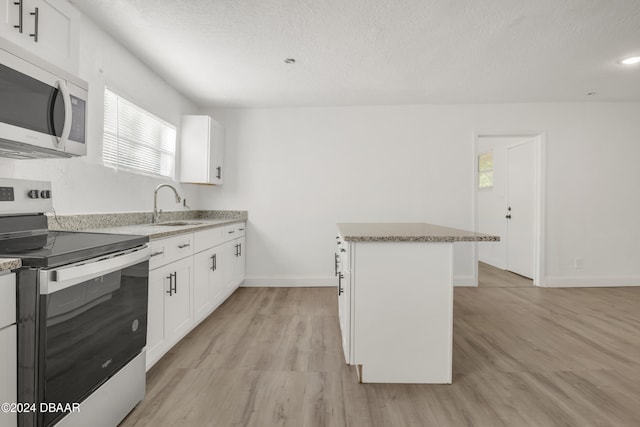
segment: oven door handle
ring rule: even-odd
[[[115,271],[149,260],[150,256],[150,248],[147,244],[138,248],[131,250],[124,251],[96,259],[98,260],[73,264],[69,266],[51,270],[43,270],[40,283],[40,294],[49,294]]]

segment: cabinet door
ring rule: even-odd
[[[222,184],[224,147],[224,127],[210,117],[202,115],[188,115],[182,117],[181,126],[180,155],[180,181],[188,183],[215,184]]]
[[[20,6],[14,4],[14,0],[0,0],[0,34],[17,45],[46,60],[74,74],[78,74],[79,28],[79,14],[76,9],[64,0],[22,0],[22,32],[14,26],[20,26]],[[37,7],[37,26],[35,13]],[[35,37],[37,27],[37,42]]]
[[[210,160],[210,182],[214,184],[221,185],[223,182],[224,171],[223,167],[224,153],[225,131],[221,125],[212,119],[211,122],[211,144],[210,153],[211,157]]]
[[[209,147],[211,136],[211,120],[209,116],[188,115],[182,117],[181,124],[180,153],[180,181],[191,183],[209,183],[209,166],[210,154]]]
[[[222,274],[222,262],[223,255],[222,250],[222,246],[218,246],[212,250],[211,258],[209,258],[210,262],[209,275],[209,290],[211,297],[213,307],[217,307],[224,299],[224,292]]]
[[[194,256],[194,321],[198,322],[208,315],[214,307],[218,305],[223,296],[222,293],[222,263],[220,247],[216,247],[199,253]]]
[[[191,293],[193,277],[193,258],[191,257],[176,262],[168,265],[172,267],[166,276],[164,281],[165,285],[165,338],[171,345],[179,339],[189,330],[193,323],[191,304]]]
[[[0,330],[0,402],[17,402],[17,349],[16,326],[12,325]],[[17,417],[16,413],[8,413],[0,412],[0,425],[4,427],[11,427],[17,425]]]
[[[23,4],[23,10],[22,33],[18,27],[20,23],[19,5],[15,5],[14,2],[19,0],[0,0],[0,35],[9,40],[17,44],[28,41],[29,36],[25,29],[26,20],[25,13],[27,13],[24,3]]]
[[[150,271],[149,276],[148,299],[147,338],[147,370],[160,358],[164,351],[165,345],[164,301],[165,297],[165,290],[168,286],[168,279],[166,279],[171,269],[171,265],[160,268]]]
[[[238,247],[237,238],[226,243],[222,246],[223,258],[222,278],[223,286],[222,292],[224,297],[228,296],[232,291],[235,285],[236,267],[238,255]]]
[[[238,245],[238,257],[236,258],[236,262],[234,274],[235,275],[234,282],[234,287],[238,287],[245,277],[246,264],[245,261],[246,237],[242,237],[235,240]]]
[[[19,29],[14,27],[19,25],[19,5],[14,5],[14,0],[0,0],[0,34],[6,38],[13,41],[19,37],[24,37],[28,36],[24,32],[24,26],[22,30],[22,34],[20,34]]]
[[[212,307],[212,303],[213,303],[209,285],[209,272],[213,265],[212,250],[208,250],[199,253],[194,256],[194,272],[193,289],[194,321],[197,322],[204,318],[208,313]]]
[[[350,306],[351,297],[350,293],[351,289],[350,282],[351,276],[349,272],[345,271],[341,271],[339,274],[338,300],[339,316],[343,350],[345,358],[345,363],[350,364],[351,355],[350,350],[351,332],[350,325],[351,327],[350,318],[351,313]]]

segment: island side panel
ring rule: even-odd
[[[354,249],[355,255],[352,268],[354,283],[354,363],[362,366],[361,382],[384,383],[430,383],[439,384],[452,383],[453,275],[453,243],[398,242],[357,242]]]

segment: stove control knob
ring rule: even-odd
[[[40,193],[40,197],[46,199],[50,199],[51,197],[51,191],[49,190],[42,190]]]
[[[39,198],[39,194],[40,194],[38,190],[29,190],[27,196],[32,199],[36,199]]]

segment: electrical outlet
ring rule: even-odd
[[[574,268],[577,269],[583,269],[584,267],[584,259],[581,257],[575,257],[574,260]]]

